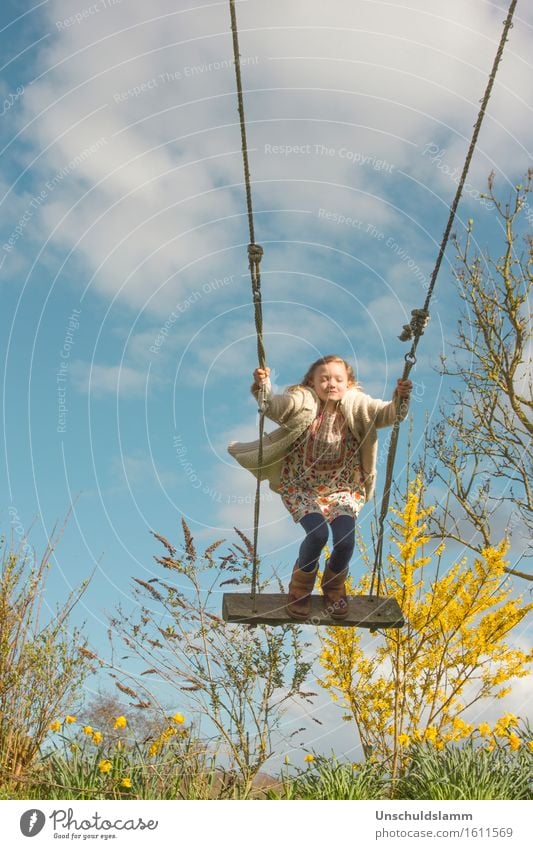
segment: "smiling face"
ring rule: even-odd
[[[347,370],[343,362],[338,362],[334,361],[326,364],[317,366],[314,370],[309,384],[314,390],[321,401],[335,404],[342,399],[344,395],[350,386]]]

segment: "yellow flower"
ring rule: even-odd
[[[499,726],[504,729],[508,729],[509,727],[518,725],[518,719],[514,714],[508,713],[501,717],[498,721]]]
[[[491,733],[491,726],[487,723],[482,723],[478,726],[478,730],[481,736],[486,737],[484,736],[489,736]]]
[[[99,762],[98,767],[101,773],[105,774],[110,772],[112,768],[112,763],[109,759],[104,759]]]
[[[181,724],[185,722],[185,719],[182,714],[178,712],[172,717],[173,721],[177,724]]]
[[[148,751],[149,757],[153,757],[157,755],[160,749],[160,745],[158,742],[154,742],[150,747]]]
[[[520,747],[521,743],[520,739],[517,735],[513,733],[514,734],[510,734],[508,740],[510,748],[514,751],[518,750]]]
[[[452,724],[453,730],[460,733],[469,734],[472,730],[472,726],[468,725],[461,717],[454,717]]]
[[[114,725],[114,729],[126,728],[127,726],[127,721],[125,717],[124,716],[120,716],[115,719]]]
[[[408,735],[404,734],[399,734],[397,740],[399,745],[402,746],[408,746],[410,742],[410,738]]]
[[[529,741],[528,740],[527,746],[529,750],[529,751],[533,752],[533,740]]]
[[[307,754],[304,758],[304,761],[308,763],[312,763],[315,759],[315,756],[311,754]]]
[[[435,745],[437,738],[437,728],[434,726],[428,726],[425,731],[424,736],[427,741]]]
[[[83,731],[86,735],[91,736],[92,736],[94,732],[92,727],[88,725],[84,727]]]
[[[103,736],[101,732],[97,731],[93,733],[93,742],[97,745],[98,745],[102,742],[103,738]]]
[[[160,738],[162,742],[167,742],[171,737],[175,736],[178,732],[173,727],[169,726],[160,736]]]
[[[286,755],[284,761],[284,762],[286,765],[290,764],[290,760],[288,755]]]
[[[120,782],[120,786],[127,789],[131,788],[132,785],[131,778],[127,777],[123,777]]]
[[[50,731],[55,732],[59,732],[61,728],[61,724],[59,720],[57,720],[50,724],[49,729]]]
[[[76,723],[77,720],[76,717],[71,715],[67,715],[65,718],[65,723],[68,724],[72,724]]]

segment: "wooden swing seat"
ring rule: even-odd
[[[342,619],[335,619],[326,609],[322,595],[312,595],[311,600],[311,613],[308,619],[294,619],[288,613],[286,608],[288,597],[284,594],[256,594],[255,602],[249,593],[225,593],[223,597],[222,616],[225,621],[238,624],[265,625],[279,626],[289,624],[308,624],[316,626],[331,626],[368,628],[372,630],[387,628],[401,628],[405,623],[400,607],[395,598],[380,596],[348,596],[348,615]]]

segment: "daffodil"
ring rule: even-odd
[[[67,715],[65,718],[65,723],[68,724],[72,724],[76,723],[77,720],[76,717],[71,715]]]
[[[513,733],[509,735],[508,740],[510,748],[514,751],[516,751],[520,748],[521,744],[520,738],[515,734]]]
[[[114,725],[114,729],[126,728],[127,726],[127,722],[126,717],[122,716],[120,716],[115,719]]]
[[[468,725],[461,717],[455,717],[452,722],[452,726],[454,731],[461,732],[465,734],[469,734],[472,730],[472,726]]]
[[[96,731],[93,735],[92,739],[95,744],[98,745],[102,742],[103,738],[102,732]]]
[[[498,726],[506,731],[510,727],[518,725],[518,719],[514,714],[508,713],[501,717],[498,721]]]
[[[131,778],[127,777],[123,777],[120,782],[120,786],[129,790],[132,786]]]
[[[182,724],[186,721],[182,714],[178,712],[179,713],[174,714],[172,718],[175,723],[178,724]]]
[[[308,763],[312,763],[315,759],[315,756],[311,754],[307,754],[304,758],[304,761]]]
[[[88,725],[86,726],[85,726],[83,730],[84,734],[89,735],[87,736],[92,736],[94,732],[92,727]]]
[[[61,723],[59,720],[55,720],[57,721],[52,722],[49,727],[50,731],[55,732],[56,732],[60,731],[61,727]]]
[[[482,723],[478,726],[478,730],[481,736],[485,737],[490,735],[492,730],[490,725],[487,723]]]
[[[110,772],[112,768],[112,763],[110,760],[106,759],[102,759],[98,764],[98,768],[101,773],[106,774]]]
[[[425,731],[424,736],[425,739],[435,745],[437,738],[438,732],[436,726],[428,726]]]

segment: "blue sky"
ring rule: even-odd
[[[4,369],[3,532],[20,538],[34,522],[31,541],[38,547],[76,500],[48,586],[51,605],[99,565],[81,611],[95,647],[104,647],[106,615],[119,601],[129,604],[131,577],[153,574],[155,548],[149,528],[178,540],[180,516],[186,516],[199,545],[251,526],[254,480],[225,453],[228,441],[256,437],[256,409],[247,391],[256,356],[246,249],[248,239],[227,2],[48,2],[4,2],[0,16],[2,45],[0,218],[1,334]],[[238,5],[257,239],[265,248],[262,272],[266,350],[278,389],[298,381],[315,357],[334,351],[352,360],[365,390],[377,397],[390,397],[406,351],[397,337],[412,308],[421,305],[506,12],[504,5],[477,0],[389,2],[242,0]],[[530,167],[533,93],[529,51],[533,14],[520,3],[455,227],[459,234],[473,217],[478,246],[498,252],[499,222],[481,194],[491,171],[504,194]],[[415,371],[414,438],[418,446],[427,414],[433,422],[447,390],[434,371],[453,336],[458,307],[451,280],[451,247],[437,283],[430,330],[422,341]],[[265,562],[288,574],[300,535],[278,500],[265,489],[260,543]],[[320,739],[326,750],[344,732],[324,700],[320,715],[330,723]],[[403,434],[397,471],[401,476],[406,452]],[[360,524],[367,535],[372,512],[368,506]],[[526,702],[526,690],[516,686],[516,705]]]

